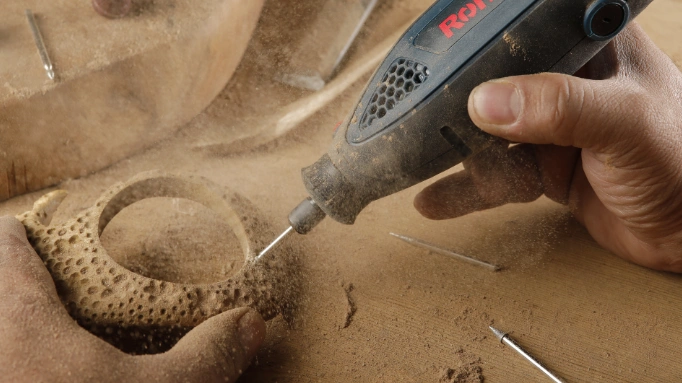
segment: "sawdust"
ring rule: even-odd
[[[474,355],[466,352],[461,348],[455,351],[456,367],[445,367],[440,370],[440,377],[438,381],[440,383],[480,383],[484,382],[484,377],[482,374],[481,359]]]
[[[525,61],[527,56],[527,52],[525,47],[519,43],[517,39],[508,33],[506,31],[503,36],[503,40],[508,44],[510,52],[513,56],[519,56],[519,55],[523,56]]]
[[[344,290],[347,303],[347,310],[345,314],[345,318],[343,323],[342,328],[348,328],[350,325],[355,314],[357,310],[357,306],[354,300],[350,293],[355,289],[352,283],[347,284],[342,286]]]
[[[262,0],[244,2],[228,0],[195,1],[179,0],[139,1],[129,16],[114,20],[107,19],[94,12],[90,1],[77,2],[61,0],[45,2],[3,2],[0,9],[0,141],[4,144],[0,153],[0,201],[99,170],[153,145],[170,136],[204,109],[225,85],[236,69],[260,13]],[[33,8],[58,78],[54,83],[47,79],[24,15],[24,8]]]
[[[484,381],[482,375],[481,377],[482,370],[480,366],[472,366],[470,365],[461,367],[456,370],[449,368],[444,369],[441,377],[438,382],[445,383],[479,383]]]

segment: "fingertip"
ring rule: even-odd
[[[413,203],[418,212],[426,218],[433,220],[443,220],[460,217],[478,210],[482,207],[481,201],[472,179],[467,171],[462,171],[452,174],[438,180],[421,191],[415,198]]]
[[[255,355],[260,346],[264,341],[266,334],[266,326],[265,322],[259,313],[253,309],[249,308],[239,319],[237,328],[239,341],[244,351],[247,360],[251,360]]]
[[[418,212],[424,217],[431,220],[441,220],[445,218],[440,214],[441,210],[438,201],[435,201],[428,188],[423,190],[415,196],[413,201],[413,205]]]
[[[469,113],[472,120],[478,127],[487,132],[498,136],[505,137],[506,130],[517,121],[521,113],[522,107],[522,97],[518,88],[514,83],[506,79],[502,80],[495,80],[483,83],[476,87],[471,93],[469,98],[468,107]]]
[[[259,314],[251,308],[241,307],[224,312],[208,319],[190,331],[168,352],[148,358],[147,362],[151,368],[168,373],[174,377],[173,381],[217,381],[234,382],[248,367],[260,346],[264,342],[266,332],[265,323]]]
[[[26,234],[26,230],[22,223],[12,216],[2,216],[0,219],[0,246],[2,246],[0,253],[0,264],[7,265],[10,261],[16,268],[18,265],[31,264],[34,262],[26,261],[31,255],[35,255],[35,252],[28,241]]]
[[[0,225],[8,224],[9,223],[14,221],[15,222],[19,222],[15,217],[8,215],[2,215],[4,216],[0,216]]]
[[[19,220],[12,216],[6,215],[4,216],[0,216],[0,236],[4,238],[12,234],[19,235],[20,238],[25,239],[26,235],[26,232],[24,227]]]
[[[28,241],[25,227],[16,218],[9,216],[2,216],[0,220],[0,295],[7,297],[6,301],[14,300],[21,301],[29,299],[35,302],[44,298],[48,299],[41,303],[46,305],[54,302],[58,302],[56,289],[53,281],[43,262]]]

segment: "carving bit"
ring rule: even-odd
[[[290,233],[294,228],[290,226],[271,243],[264,249],[263,249],[255,259],[257,261],[259,260],[270,250],[278,243]]]
[[[53,66],[46,49],[41,33],[37,25],[34,15],[30,9],[26,9],[25,12],[29,25],[32,31],[33,37],[38,50],[39,54],[48,77],[52,80],[56,79],[55,78],[55,73],[53,69]]]
[[[500,267],[483,261],[469,257],[441,248],[435,245],[424,241],[409,237],[393,233],[389,233],[389,234],[406,242],[414,246],[422,248],[444,255],[469,263],[480,266],[484,267],[492,271],[498,271],[501,269]]]
[[[327,216],[311,198],[307,198],[300,203],[289,215],[289,220],[290,226],[258,255],[255,259],[257,261],[262,257],[279,242],[291,232],[295,231],[300,234],[306,234],[322,221]]]
[[[506,344],[520,354],[526,359],[530,362],[556,383],[565,383],[545,367],[538,361],[524,350],[510,338],[508,334],[501,331],[491,326],[489,326],[490,329],[500,341],[502,343]]]

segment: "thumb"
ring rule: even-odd
[[[475,124],[484,131],[511,141],[538,144],[552,144],[598,150],[603,150],[607,147],[619,146],[623,143],[636,143],[636,137],[644,133],[631,127],[648,126],[641,121],[648,116],[646,100],[642,88],[633,83],[616,78],[608,80],[591,80],[555,73],[510,77],[483,83],[472,91],[468,105],[470,116]]]
[[[248,308],[239,308],[212,317],[189,332],[168,352],[158,355],[143,357],[147,365],[145,370],[149,372],[148,380],[170,382],[234,382],[248,366],[265,337],[265,323],[261,317],[255,310]]]

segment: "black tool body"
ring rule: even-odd
[[[352,224],[359,212],[371,202],[437,175],[490,145],[494,138],[478,129],[468,117],[467,99],[473,88],[485,81],[506,76],[547,72],[574,73],[600,50],[633,18],[649,4],[648,0],[439,0],[408,29],[375,73],[353,113],[337,130],[328,153],[302,172],[305,185],[313,200],[325,213],[341,223]]]

